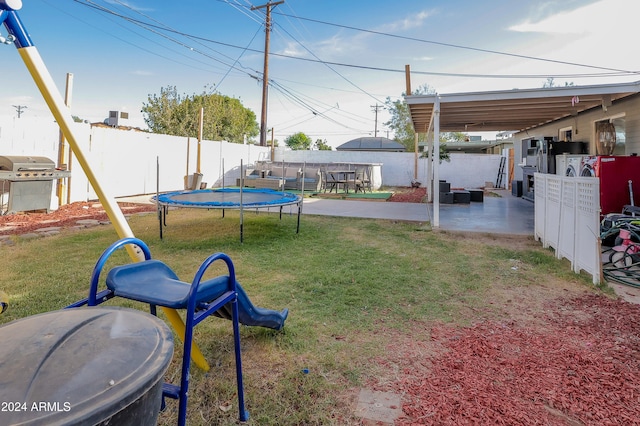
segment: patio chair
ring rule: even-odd
[[[325,168],[321,168],[321,189],[326,193],[328,188],[330,193],[335,189],[337,194],[338,188],[338,184],[341,182],[335,178],[332,173]]]
[[[356,168],[355,171],[353,184],[354,190],[355,193],[360,192],[366,192],[366,173],[364,168]]]
[[[114,297],[120,297],[149,304],[151,314],[156,315],[156,306],[174,309],[185,309],[186,313],[180,385],[165,383],[162,388],[162,409],[166,397],[178,400],[178,426],[186,426],[186,415],[191,357],[194,327],[206,318],[230,307],[234,344],[239,418],[241,422],[248,420],[248,413],[245,409],[240,346],[238,299],[238,294],[234,266],[230,258],[221,252],[210,255],[200,266],[191,284],[180,281],[176,274],[164,263],[151,258],[149,249],[145,243],[138,239],[129,237],[117,241],[109,246],[99,258],[93,270],[88,297],[67,307],[74,308],[86,305],[95,306]],[[127,245],[132,245],[144,253],[144,261],[112,267],[106,278],[106,289],[98,292],[100,274],[110,256],[118,249]],[[228,275],[201,281],[209,266],[220,259],[226,264]]]

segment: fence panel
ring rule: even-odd
[[[546,237],[545,233],[546,219],[546,175],[536,173],[534,176],[535,200],[534,209],[534,237],[537,241],[541,241],[545,247],[546,245],[545,239]]]
[[[574,258],[575,254],[575,240],[574,236],[576,219],[576,195],[577,187],[575,179],[563,179],[562,202],[559,233],[559,242],[556,255],[559,259],[566,258],[570,260]]]
[[[559,245],[560,223],[562,206],[561,202],[562,188],[562,176],[556,175],[548,175],[545,180],[546,195],[545,208],[545,232],[544,247],[552,247],[557,251]]]
[[[571,263],[572,270],[577,273],[584,271],[592,275],[594,285],[599,283],[602,269],[600,256],[599,239],[600,224],[599,219],[600,204],[599,195],[599,179],[588,177],[568,177],[536,173],[534,177],[535,197],[535,238],[542,241],[544,247],[553,247],[556,251],[556,258],[567,258]]]
[[[576,199],[576,207],[575,258],[573,264],[573,270],[577,273],[583,270],[589,273],[593,276],[593,283],[599,283],[600,281],[602,266],[599,243],[600,229],[599,217],[600,211],[599,186],[600,182],[598,178],[584,178],[585,181],[580,180],[577,184]]]

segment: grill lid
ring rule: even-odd
[[[24,171],[47,170],[55,168],[55,163],[47,157],[35,156],[0,156],[0,170],[11,171]]]

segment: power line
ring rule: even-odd
[[[559,74],[548,73],[544,74],[485,74],[463,73],[440,72],[412,70],[412,74],[450,77],[473,78],[519,79],[546,78],[552,77],[559,78],[593,78],[632,75],[639,75],[640,71],[621,70],[562,61],[552,60],[483,49],[425,40],[347,26],[307,18],[299,17],[299,19],[361,31],[398,38],[453,47],[522,58],[597,69],[610,71],[605,73],[581,73]],[[254,49],[215,40],[155,25],[116,13],[105,8],[101,8],[101,10],[145,27],[154,28],[186,37],[191,39],[256,53],[263,53],[262,50]],[[315,59],[272,52],[271,56],[279,57],[301,61],[380,72],[405,73],[404,68],[398,69],[352,64]],[[80,0],[72,0],[88,7],[95,7]],[[197,53],[202,53],[185,44],[184,46]],[[211,58],[228,66],[230,65],[215,58]],[[218,0],[225,3],[229,1]],[[226,57],[232,61],[233,58]]]
[[[332,23],[326,21],[322,21],[310,18],[296,17],[298,19],[304,20],[351,30],[358,31],[395,38],[431,44],[442,46],[475,51],[519,58],[568,65],[618,72],[630,74],[640,74],[640,71],[633,71],[583,64],[524,55],[504,52],[480,48],[466,46],[449,43],[428,40],[388,33],[351,26]],[[278,13],[284,16],[289,16],[282,13]]]

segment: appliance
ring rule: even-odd
[[[560,142],[556,141],[554,137],[545,137],[541,139],[530,138],[521,141],[522,147],[523,161],[520,165],[523,171],[523,189],[522,198],[532,201],[534,201],[534,175],[536,172],[553,174],[568,174],[576,177],[580,172],[582,160],[582,154],[586,154],[588,146],[587,143],[579,141],[564,141]],[[560,167],[558,167],[556,158],[560,155],[566,156],[560,160]],[[526,157],[523,156],[526,151]]]
[[[563,172],[556,169],[556,156],[564,154],[570,154],[574,155],[587,154],[587,143],[578,141],[564,142],[555,141],[555,138],[549,137],[544,137],[543,139],[537,141],[537,167],[539,172],[554,174],[562,174]]]
[[[640,157],[634,156],[592,156],[584,158],[581,176],[593,176],[599,178],[600,182],[600,197],[601,217],[611,213],[622,213],[624,206],[631,204],[630,190],[629,183],[638,190],[640,187]]]
[[[576,154],[571,154],[563,153],[555,156],[556,168],[556,174],[566,176],[573,177],[580,176],[583,167],[584,155]]]
[[[29,156],[0,156],[0,200],[4,199],[5,194],[8,195],[7,207],[3,214],[13,213],[23,211],[45,210],[49,213],[53,186],[53,180],[72,176],[70,171],[56,169],[53,161],[45,157]]]

